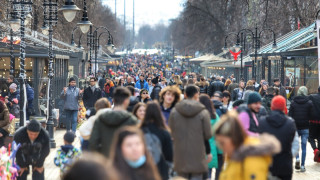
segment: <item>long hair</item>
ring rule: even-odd
[[[227,86],[231,84],[231,80],[229,79],[227,79],[224,86]]]
[[[146,104],[141,102],[140,102],[136,104],[133,109],[132,114],[138,118],[136,114],[138,110],[141,106],[145,106],[146,108]]]
[[[216,111],[214,107],[213,102],[212,102],[207,94],[201,94],[199,98],[200,103],[202,103],[206,108],[208,110],[210,114],[211,119],[216,119]]]
[[[146,113],[144,119],[141,124],[141,127],[143,127],[149,124],[155,124],[158,128],[162,129],[166,129],[165,122],[164,124],[164,119],[161,111],[159,103],[155,101],[149,101],[147,104]]]
[[[123,179],[130,179],[133,177],[140,177],[140,179],[146,179],[159,180],[161,179],[156,166],[152,158],[147,149],[147,148],[142,131],[137,128],[138,127],[130,126],[126,126],[121,128],[115,134],[112,146],[110,155],[112,163],[115,168],[121,172],[122,178]],[[145,164],[140,167],[141,168],[135,169],[129,166],[125,160],[123,155],[122,152],[122,145],[124,141],[128,136],[132,136],[133,135],[138,135],[141,139],[143,141],[146,160]]]
[[[173,102],[171,107],[174,107],[176,103],[180,101],[181,90],[180,90],[178,86],[168,86],[164,88],[164,90],[163,88],[159,94],[160,103],[162,104],[164,101],[164,95],[168,92],[169,92],[173,93],[174,97],[175,97],[174,102]]]

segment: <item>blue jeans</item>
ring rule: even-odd
[[[307,143],[309,135],[309,129],[305,129],[301,130],[297,130],[299,137],[301,136],[301,145],[302,153],[301,166],[305,166],[306,150]],[[296,158],[299,158],[299,154],[298,154]]]
[[[72,130],[75,134],[77,126],[78,110],[64,110],[66,114],[66,125],[67,131],[71,131],[70,130],[72,126]]]

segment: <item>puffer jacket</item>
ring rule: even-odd
[[[209,86],[208,90],[208,94],[211,98],[214,94],[214,92],[218,91],[223,92],[224,90],[224,83],[221,82],[223,81],[217,80],[215,81]]]
[[[313,119],[312,118],[312,113],[313,105],[312,103],[307,96],[296,96],[293,100],[290,106],[289,112],[289,116],[293,118],[295,120],[296,126],[298,130],[307,129],[309,128],[309,120]]]
[[[197,82],[196,85],[197,86],[200,88],[200,93],[203,94],[207,94],[208,92],[209,83],[207,82]]]

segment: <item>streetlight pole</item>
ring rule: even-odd
[[[15,72],[15,58],[13,53],[14,49],[13,42],[13,31],[14,30],[10,29],[10,76],[11,74],[14,78]]]

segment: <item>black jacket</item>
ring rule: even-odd
[[[231,100],[234,101],[238,100],[238,94],[240,90],[240,88],[235,88],[231,93]],[[247,90],[243,89],[243,91],[241,99],[243,99],[244,95],[244,92]]]
[[[271,111],[271,102],[274,96],[275,95],[270,94],[266,94],[264,98],[262,98],[262,104],[266,110],[269,115]]]
[[[279,88],[280,91],[280,95],[284,97],[286,100],[287,98],[287,96],[285,88],[281,85],[279,86],[281,87],[273,86]]]
[[[212,83],[210,85],[208,89],[208,94],[211,98],[214,94],[214,92],[218,91],[223,92],[224,90],[224,84],[219,80],[217,80]]]
[[[172,139],[168,131],[163,129],[158,128],[156,125],[152,124],[150,124],[143,126],[142,129],[144,133],[147,133],[148,131],[152,133],[158,137],[161,143],[162,149],[162,157],[158,164],[157,163],[158,169],[158,170],[163,180],[168,180],[169,178],[169,169],[168,165],[166,161],[171,162],[173,161],[173,152]]]
[[[290,106],[289,112],[289,116],[291,117],[295,120],[296,126],[298,130],[307,129],[309,128],[309,120],[313,119],[312,118],[311,114],[312,114],[313,105],[312,103],[307,96],[296,96],[293,100]]]
[[[87,109],[94,107],[94,105],[98,99],[102,98],[102,90],[101,92],[100,88],[95,87],[94,93],[93,91],[92,93],[91,87],[89,87],[84,90],[83,99],[84,105],[86,108]]]
[[[104,86],[106,82],[106,79],[105,78],[101,78],[98,83],[98,84],[100,88],[100,89],[104,89]]]
[[[268,133],[273,135],[280,141],[281,145],[281,151],[280,153],[273,156],[273,164],[270,169],[272,175],[277,176],[281,176],[290,175],[293,173],[292,170],[292,156],[291,149],[293,140],[295,135],[296,129],[293,119],[287,116],[282,112],[278,111],[271,111],[270,115],[266,117],[262,117],[260,120],[259,128],[258,129],[259,133]]]
[[[138,102],[139,104],[139,100],[138,97],[134,96],[131,96],[130,98],[130,102],[128,107],[127,110],[128,112],[132,112],[134,107]]]
[[[309,96],[309,99],[312,101],[313,105],[312,116],[312,120],[316,120],[320,121],[320,112],[319,114],[320,110],[320,93],[316,94],[314,94]]]
[[[159,102],[159,94],[161,90],[161,86],[158,84],[156,84],[152,90],[151,95],[150,96],[152,100],[158,100]]]
[[[41,128],[41,130],[37,138],[32,145],[31,141],[29,139],[27,132],[27,127],[22,127],[16,132],[14,136],[14,140],[17,144],[21,143],[21,147],[18,150],[16,156],[16,161],[18,165],[22,168],[28,167],[28,165],[33,165],[36,167],[43,167],[44,162],[50,151],[49,142],[49,136],[47,132],[44,128]]]

